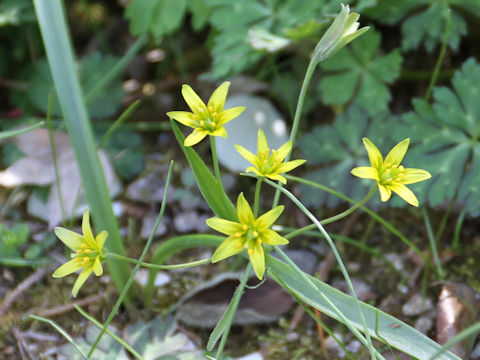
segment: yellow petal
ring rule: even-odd
[[[266,137],[262,129],[258,129],[257,138],[257,153],[259,154],[265,151],[268,151],[268,145]]]
[[[67,246],[71,249],[71,250],[76,251],[81,248],[81,244],[85,242],[85,240],[83,236],[70,230],[60,227],[56,227],[55,229],[55,233],[58,238]]]
[[[258,167],[258,161],[257,156],[256,156],[241,145],[235,145],[235,147],[238,153],[248,161],[254,165]]]
[[[292,146],[292,142],[290,141],[288,141],[280,147],[277,151],[277,159],[282,162],[291,150]]]
[[[189,147],[195,145],[201,141],[206,137],[208,133],[206,131],[202,130],[199,131],[195,130],[185,139],[184,144],[185,147]]]
[[[422,181],[431,178],[431,174],[427,171],[422,169],[406,168],[408,169],[404,169],[404,175],[405,176],[401,177],[400,182],[404,184],[410,184]]]
[[[245,110],[245,106],[239,106],[241,107],[236,107],[225,110],[220,113],[217,119],[218,123],[223,125],[223,124],[227,123],[237,117]]]
[[[210,218],[206,220],[206,224],[211,228],[217,231],[227,235],[232,235],[239,232],[243,232],[241,224],[236,222],[231,221],[219,218]]]
[[[399,143],[391,149],[389,153],[387,155],[384,162],[393,165],[400,165],[405,155],[409,145],[410,139],[408,138]]]
[[[63,277],[75,272],[80,269],[84,267],[83,263],[75,260],[77,259],[73,259],[64,264],[55,270],[55,271],[52,275],[54,278],[58,278]]]
[[[93,271],[92,267],[87,267],[89,268],[86,268],[81,272],[76,281],[74,284],[72,291],[73,296],[76,297],[81,287],[86,281],[92,272]]]
[[[378,172],[376,168],[370,167],[358,167],[351,170],[351,174],[353,175],[361,178],[372,179],[378,182],[379,180]]]
[[[368,156],[371,164],[373,168],[379,169],[383,163],[383,159],[381,154],[377,147],[367,138],[365,136],[362,140],[367,151]]]
[[[215,251],[212,257],[212,263],[214,263],[234,255],[243,250],[243,244],[241,239],[232,236],[225,239]]]
[[[93,270],[96,276],[101,276],[103,273],[103,268],[101,264],[100,258],[97,256],[95,259],[93,266]]]
[[[384,186],[380,184],[378,184],[378,186],[381,198],[381,201],[384,202],[388,201],[391,196],[391,191],[389,187]]]
[[[404,185],[399,183],[395,183],[391,185],[390,186],[391,190],[396,193],[404,200],[411,205],[418,207],[419,203],[417,198],[416,197],[413,192]]]
[[[271,225],[276,221],[283,211],[285,206],[281,205],[270,210],[255,220],[255,227],[260,231],[270,228]]]
[[[180,111],[172,111],[167,113],[169,117],[174,119],[184,125],[190,127],[194,128],[196,125],[195,121],[193,120],[193,116],[194,114],[190,112]]]
[[[273,180],[278,181],[285,185],[287,181],[285,177],[284,177],[279,174],[275,173],[271,173],[269,174],[265,174],[266,177]]]
[[[214,131],[209,133],[209,135],[214,136],[219,136],[225,138],[229,137],[228,136],[226,129],[222,126]]]
[[[104,230],[105,231],[102,231],[96,236],[97,250],[100,252],[104,245],[105,241],[108,236],[108,232]]]
[[[256,168],[254,167],[248,167],[246,170],[246,172],[254,172],[257,176],[262,177],[263,177],[266,175],[262,173]]]
[[[188,85],[183,85],[181,91],[184,98],[188,105],[192,111],[194,113],[198,114],[207,111],[207,109],[204,103],[191,87]]]
[[[210,98],[208,102],[208,107],[212,106],[214,112],[221,113],[225,104],[226,98],[230,84],[230,82],[226,81],[225,81],[214,91]]]
[[[261,236],[262,241],[266,244],[273,245],[282,245],[287,244],[290,242],[289,241],[281,236],[276,232],[272,230],[269,229],[262,232],[262,238]]]
[[[90,224],[89,213],[88,209],[86,209],[83,214],[82,225],[82,231],[87,244],[91,247],[94,247],[96,244],[91,228]]]
[[[255,220],[250,206],[246,200],[242,192],[238,197],[237,202],[237,212],[239,220],[241,224],[253,224]]]
[[[249,256],[255,273],[258,278],[258,279],[262,280],[265,270],[265,258],[263,248],[261,244],[259,242],[255,241],[254,245],[251,247],[249,247]]]
[[[306,162],[306,160],[300,159],[296,160],[286,162],[279,164],[275,170],[276,172],[280,173],[284,173],[292,170]]]

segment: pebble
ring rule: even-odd
[[[235,359],[240,360],[263,360],[263,357],[261,353],[257,352],[249,354],[243,356]]]
[[[156,276],[155,278],[154,285],[155,287],[159,287],[163,286],[167,284],[171,281],[171,277],[165,272],[158,271]],[[143,269],[139,269],[135,275],[134,279],[140,286],[144,287],[147,283],[149,274],[149,270]]]
[[[181,213],[174,217],[174,227],[178,232],[183,233],[190,232],[196,230],[198,225],[201,220],[197,212],[193,210],[189,210],[191,211],[186,211]]]
[[[362,346],[362,343],[358,340],[354,340],[346,346],[346,348],[349,352],[356,353],[359,351]]]
[[[479,342],[471,354],[470,358],[471,360],[475,360],[480,359],[480,342]]]
[[[416,329],[426,335],[428,331],[432,329],[433,325],[434,325],[433,318],[435,312],[429,312],[429,313],[418,318],[416,322],[415,323],[415,329]]]
[[[151,233],[157,219],[158,215],[159,214],[155,214],[151,213],[151,214],[146,215],[143,219],[142,223],[141,236],[144,239],[148,239]],[[164,216],[157,229],[155,233],[155,236],[161,236],[167,233],[168,229],[169,218],[166,216]]]
[[[420,315],[424,313],[433,309],[434,307],[431,298],[423,298],[421,294],[417,293],[411,297],[409,301],[403,305],[402,309],[402,313],[407,316],[415,316]]]
[[[328,351],[332,353],[335,356],[340,358],[344,358],[346,355],[345,351],[344,351],[333,337],[330,336],[325,339],[325,345]],[[341,334],[337,333],[335,333],[336,338],[340,341],[343,341],[343,338]]]

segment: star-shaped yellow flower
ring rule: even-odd
[[[182,94],[192,112],[180,111],[172,111],[167,113],[167,115],[186,126],[193,128],[195,130],[184,140],[184,145],[188,147],[196,144],[202,140],[208,135],[216,136],[227,137],[227,133],[223,125],[238,116],[244,111],[245,107],[235,107],[225,110],[223,109],[225,104],[226,98],[230,84],[230,82],[223,82],[214,92],[206,105],[189,85],[182,85]]]
[[[369,139],[364,137],[363,142],[368,154],[371,165],[371,167],[359,167],[355,168],[350,172],[354,175],[361,178],[373,179],[377,182],[381,197],[382,202],[387,201],[391,196],[392,191],[396,193],[408,203],[414,206],[418,206],[419,204],[417,199],[413,192],[404,185],[422,181],[430,178],[431,174],[427,171],[421,169],[409,168],[405,168],[400,164],[404,157],[408,148],[410,140],[409,138],[402,141],[392,148],[384,160],[379,150]]]
[[[83,268],[74,285],[72,291],[73,296],[76,297],[80,288],[88,278],[93,271],[98,276],[103,275],[103,269],[101,264],[106,258],[104,253],[103,246],[108,235],[107,231],[102,231],[94,238],[90,225],[88,209],[83,213],[82,228],[83,236],[67,229],[59,227],[55,227],[55,233],[60,240],[67,246],[75,252],[71,254],[72,259],[54,271],[53,277],[57,278],[66,276],[74,272]]]
[[[218,218],[211,218],[206,221],[208,226],[228,236],[216,250],[213,255],[212,260],[214,263],[238,253],[246,248],[254,270],[258,278],[262,280],[265,270],[265,257],[262,243],[273,245],[283,245],[288,243],[288,240],[282,237],[274,231],[269,229],[283,211],[284,206],[278,206],[255,219],[250,206],[244,197],[243,192],[238,196],[237,203],[237,212],[239,223]]]
[[[277,150],[270,151],[265,135],[262,129],[259,129],[257,139],[257,155],[255,155],[240,145],[235,145],[236,150],[247,160],[255,166],[246,168],[246,172],[253,172],[259,176],[265,177],[282,182],[284,184],[286,184],[286,178],[279,174],[290,171],[306,162],[306,160],[295,160],[286,162],[282,162],[292,149],[292,144],[290,140],[284,144]]]

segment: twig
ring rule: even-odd
[[[19,350],[20,355],[22,359],[22,360],[26,360],[31,359],[29,360],[34,360],[28,349],[27,345],[20,331],[17,327],[13,327],[13,334],[17,343],[17,346]]]
[[[19,296],[33,285],[42,279],[45,275],[48,269],[44,267],[39,269],[19,284],[5,296],[5,300],[3,302],[0,306],[0,316],[4,315],[4,314],[10,307],[13,303]]]
[[[44,310],[41,310],[34,314],[43,317],[48,317],[48,318],[60,315],[75,310],[75,306],[83,306],[102,301],[106,299],[107,294],[101,294],[99,295],[93,295],[84,299],[71,303]]]

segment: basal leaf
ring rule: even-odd
[[[332,125],[314,127],[310,132],[299,139],[297,143],[302,153],[300,157],[306,159],[311,171],[304,176],[308,179],[326,185],[354,199],[362,199],[373,185],[371,181],[356,178],[349,173],[356,166],[370,166],[366,152],[361,141],[362,137],[366,136],[377,144],[380,150],[386,153],[399,139],[391,139],[390,133],[392,128],[397,125],[397,119],[391,116],[377,116],[369,118],[367,113],[354,104],[349,107],[345,113],[339,114]],[[302,201],[308,206],[320,207],[325,204],[332,207],[337,205],[340,200],[336,197],[307,186],[300,185]],[[373,198],[369,204],[380,203],[379,197]]]
[[[402,28],[402,50],[408,50],[415,49],[423,43],[428,51],[432,51],[434,47],[443,41],[447,22],[447,12],[451,10],[451,27],[449,41],[448,41],[450,48],[457,50],[461,37],[467,33],[466,21],[462,15],[470,13],[478,17],[480,16],[480,3],[476,0],[449,0],[441,1],[419,0],[391,0],[387,1],[382,1],[375,7],[369,8],[366,12],[367,16],[370,16],[381,22],[389,24],[395,24],[403,19]]]
[[[404,115],[403,121],[406,126],[402,129],[403,134],[407,134],[415,145],[407,155],[410,163],[415,165],[411,167],[424,168],[432,174],[432,180],[417,184],[422,191],[417,193],[419,197],[429,201],[431,205],[435,206],[446,202],[453,198],[458,190],[458,200],[465,202],[467,210],[473,215],[478,215],[480,211],[480,189],[478,183],[480,176],[480,102],[478,101],[480,93],[480,66],[474,59],[469,59],[464,64],[461,69],[455,73],[452,83],[453,87],[437,87],[434,91],[434,102],[432,106],[420,98],[413,101],[415,111]]]
[[[375,57],[380,45],[380,34],[371,30],[350,45],[352,46],[340,50],[336,55],[319,64],[325,72],[320,81],[319,86],[324,103],[332,105],[343,105],[354,101],[370,114],[374,115],[387,110],[387,105],[391,98],[390,92],[387,86],[399,76],[402,58],[397,48],[385,56]]]

